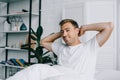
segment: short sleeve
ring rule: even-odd
[[[97,51],[100,49],[100,46],[96,38],[96,36],[95,36],[88,41],[87,42],[87,47],[88,45],[91,50],[96,52]]]

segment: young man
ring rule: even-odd
[[[50,35],[42,39],[41,42],[42,46],[51,51],[55,53],[58,57],[58,65],[52,66],[45,65],[39,64],[31,66],[19,72],[15,75],[14,76],[7,79],[8,80],[49,80],[47,79],[52,80],[94,80],[95,67],[96,63],[97,52],[100,47],[103,46],[110,36],[113,29],[113,24],[110,22],[97,23],[81,26],[80,29],[77,23],[77,22],[71,19],[65,19],[60,22],[60,26],[61,28],[60,32]],[[98,35],[97,33],[93,38],[88,41],[83,43],[83,42],[80,41],[79,37],[85,33],[87,31],[98,31]],[[55,40],[59,38],[62,37],[65,43],[56,43]],[[21,77],[22,75],[22,79]]]

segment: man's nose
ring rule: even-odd
[[[63,32],[63,37],[67,35],[67,33],[65,32]]]

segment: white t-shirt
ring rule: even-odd
[[[85,78],[81,80],[94,80],[93,79],[95,71],[96,61],[96,60],[98,49],[101,47],[98,44],[97,39],[96,41],[96,37],[94,37],[85,43],[81,43],[75,46],[68,46],[64,44],[58,43],[53,43],[52,45],[52,49],[54,53],[58,56],[58,65],[60,65],[62,67],[67,68],[67,70],[63,69],[62,71],[66,73],[67,73],[68,70],[68,73],[70,68],[71,71],[69,72],[74,71],[76,73],[80,74],[78,75],[83,77]],[[62,69],[61,67],[60,71]],[[74,74],[72,73],[71,73],[72,75]],[[78,79],[80,80],[82,79]],[[70,75],[69,76],[70,78]]]

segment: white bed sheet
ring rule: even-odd
[[[120,80],[120,71],[114,70],[103,70],[105,71],[101,71],[96,74],[95,79],[98,80]]]
[[[96,73],[96,75],[95,75],[95,80],[120,80],[120,71],[117,71],[117,70],[104,70],[104,71],[100,71]],[[59,77],[57,76],[51,79],[46,79],[46,80],[56,80],[56,77]],[[0,79],[0,80],[3,80],[3,79]],[[71,80],[70,78],[69,80]],[[58,78],[57,79],[58,79]]]

